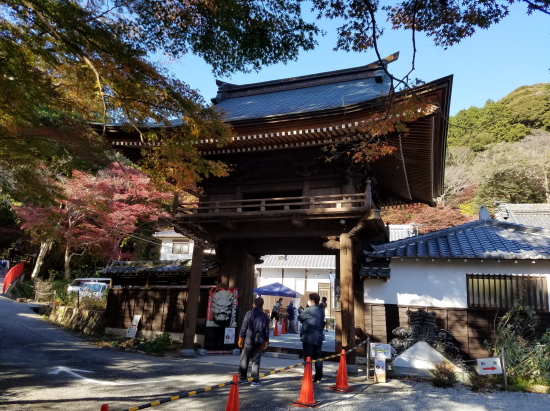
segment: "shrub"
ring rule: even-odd
[[[172,341],[168,333],[163,333],[156,336],[154,340],[150,340],[139,344],[136,348],[143,351],[150,353],[152,352],[157,353],[162,352],[167,350],[170,345]]]
[[[432,382],[434,386],[444,388],[448,388],[454,386],[458,381],[458,377],[454,366],[448,362],[444,361],[437,365],[434,369],[430,370],[430,372],[432,375]]]
[[[494,356],[499,356],[504,348],[507,374],[512,385],[517,384],[523,385],[528,384],[546,383],[550,377],[550,329],[541,335],[537,335],[536,328],[539,322],[539,318],[533,310],[516,302],[512,308],[499,320],[497,327],[497,339],[493,347],[486,342],[486,346]]]
[[[35,300],[38,302],[53,302],[55,299],[55,291],[51,282],[50,281],[46,281],[39,279],[35,279],[34,283],[35,293]]]
[[[18,282],[13,286],[11,290],[11,294],[13,298],[17,298],[34,299],[35,295],[35,286],[33,280],[28,282]]]
[[[103,311],[106,309],[107,299],[107,293],[101,297],[99,297],[92,295],[80,295],[79,308],[88,310]]]

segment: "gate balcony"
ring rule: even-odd
[[[215,219],[220,218],[265,220],[263,219],[283,218],[298,215],[308,219],[346,218],[348,217],[361,218],[372,209],[371,200],[363,193],[357,194],[345,194],[313,196],[252,199],[217,201],[203,201],[191,203],[182,203],[178,205],[176,217],[201,220]]]

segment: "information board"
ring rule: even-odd
[[[224,344],[234,344],[235,340],[235,328],[225,328]]]
[[[380,358],[391,359],[391,345],[389,344],[375,343],[371,343],[371,357],[376,358]]]

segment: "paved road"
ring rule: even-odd
[[[122,410],[188,391],[229,381],[236,370],[238,356],[202,357],[191,360],[179,358],[161,358],[97,347],[88,339],[49,324],[31,310],[32,304],[17,303],[0,296],[0,410],[18,411],[23,410],[100,410],[102,404],[109,404],[109,410]],[[319,409],[345,411],[382,410],[425,411],[453,410],[476,411],[523,409],[528,405],[530,411],[548,411],[550,402],[547,395],[502,393],[479,395],[462,388],[458,390],[435,389],[429,384],[421,384],[392,380],[389,384],[370,385],[356,383],[357,390],[348,394],[337,393],[327,389],[335,380],[327,378],[323,384],[315,385],[315,399],[324,401]],[[262,388],[240,387],[240,410],[265,411],[294,410],[290,403],[299,397],[301,369],[291,372],[279,373],[264,379]],[[224,410],[229,389],[222,388],[151,408],[157,410]],[[295,362],[263,357],[262,368],[282,368]],[[337,364],[326,364],[326,374],[331,375],[337,369]]]

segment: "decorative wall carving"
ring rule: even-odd
[[[467,371],[468,367],[459,353],[459,349],[454,344],[455,339],[450,331],[443,329],[436,329],[435,324],[436,312],[428,311],[420,307],[416,312],[408,309],[406,313],[409,318],[410,328],[400,327],[393,330],[392,334],[397,337],[393,339],[389,342],[396,350],[398,354],[404,351],[419,341],[423,341],[429,344],[457,367],[462,370]]]

